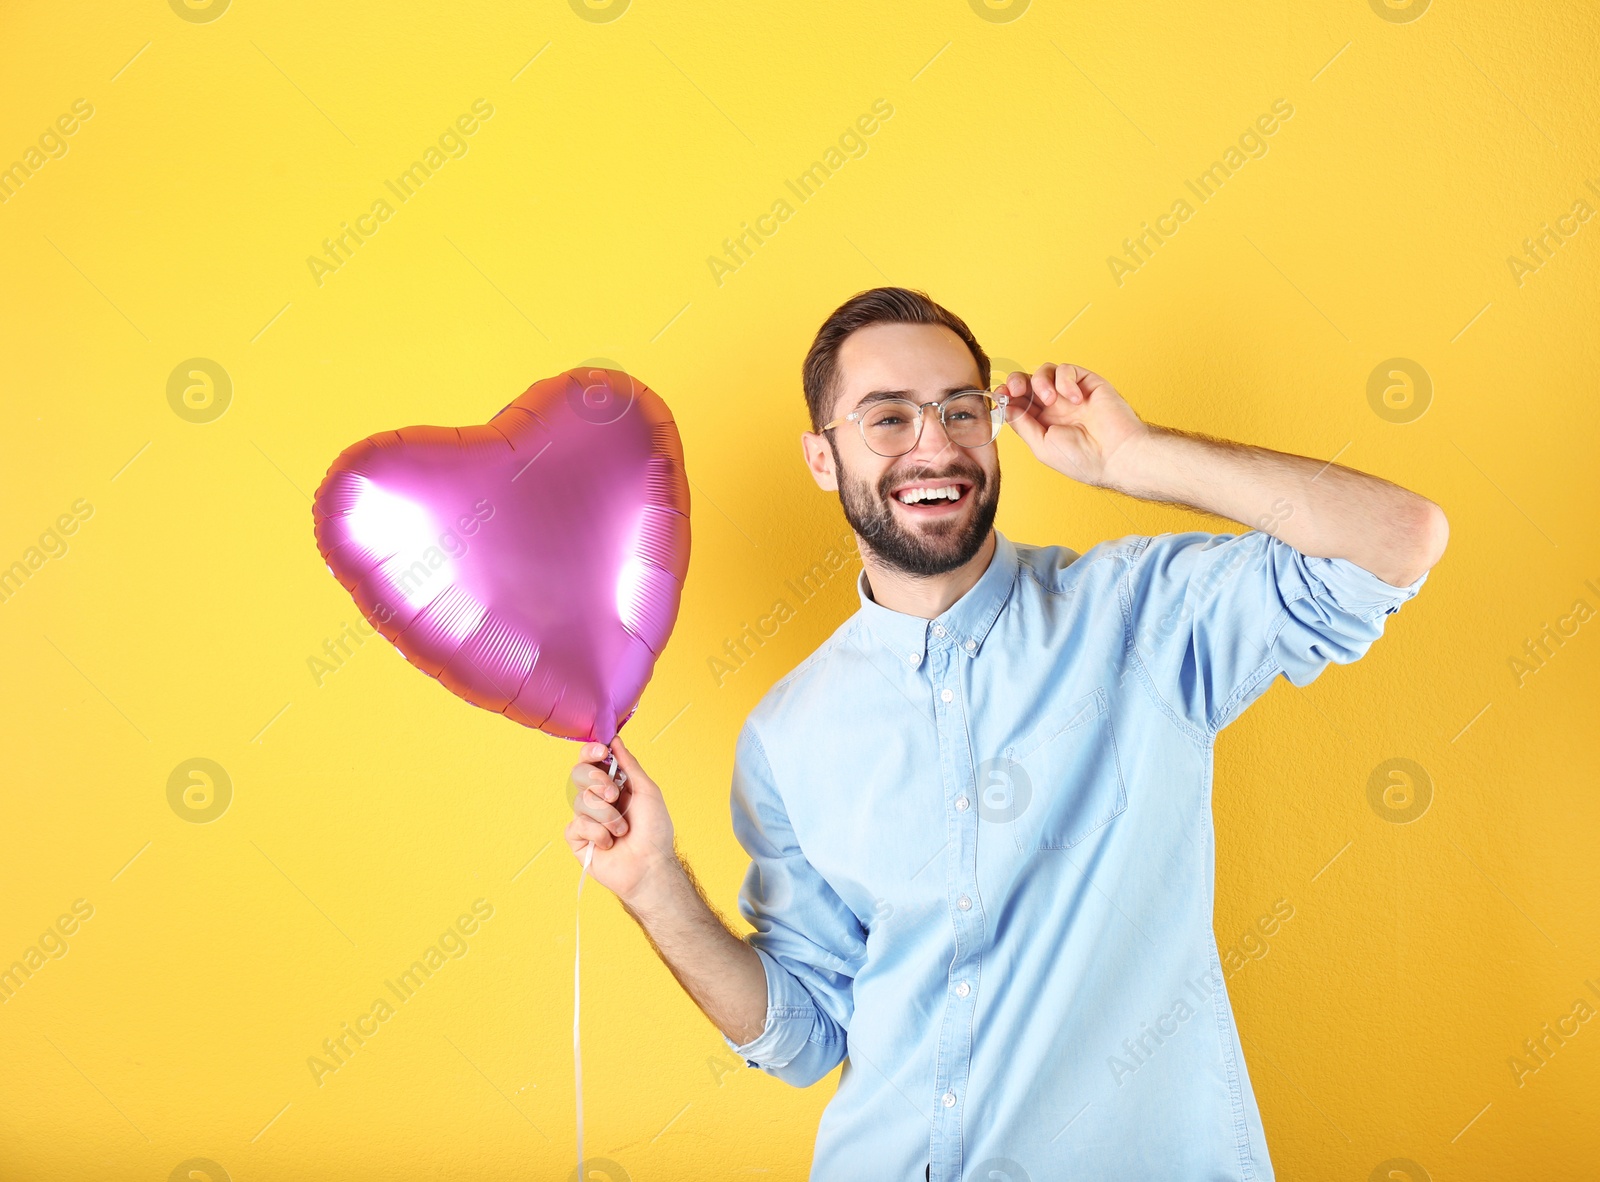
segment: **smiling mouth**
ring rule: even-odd
[[[972,482],[962,479],[943,482],[920,482],[902,487],[892,492],[892,499],[904,509],[918,516],[926,516],[947,512],[966,503],[970,498]]]

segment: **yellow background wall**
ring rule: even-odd
[[[727,794],[734,733],[760,694],[854,610],[851,580],[840,576],[720,686],[708,662],[841,535],[843,517],[801,471],[799,361],[825,313],[855,291],[889,281],[923,288],[965,316],[991,353],[1026,365],[1071,360],[1105,373],[1148,420],[1341,461],[1439,500],[1453,523],[1450,553],[1366,659],[1301,691],[1281,682],[1223,737],[1217,757],[1218,946],[1242,949],[1229,980],[1277,1169],[1284,1179],[1589,1179],[1600,1156],[1600,1022],[1589,1022],[1520,1081],[1509,1060],[1600,985],[1595,749],[1600,593],[1595,441],[1600,220],[1556,219],[1600,207],[1596,10],[1562,3],[1066,4],[574,4],[143,3],[6,7],[0,22],[0,163],[22,160],[62,115],[75,130],[0,206],[4,501],[0,564],[21,560],[78,503],[67,544],[0,605],[6,771],[0,815],[0,966],[23,956],[77,899],[93,914],[0,1010],[0,1179],[136,1179],[231,1178],[562,1178],[574,1172],[569,985],[577,866],[560,840],[572,747],[465,705],[372,639],[319,684],[307,665],[357,614],[314,550],[308,497],[343,446],[383,428],[482,422],[537,378],[604,356],[650,383],[676,412],[694,485],[694,556],[681,618],[628,738],[666,790],[686,853],[730,916],[745,861],[729,830]],[[803,1178],[830,1080],[804,1092],[738,1066],[611,897],[593,887],[584,896],[588,1147],[636,1179]],[[1016,539],[1086,548],[1106,537],[1228,524],[1079,487],[1040,467],[1008,434],[1001,528]],[[477,899],[494,911],[440,974],[319,1086],[305,1061]],[[493,106],[466,146],[320,285],[308,261],[479,98]],[[820,190],[721,282],[708,262],[881,98],[894,111]],[[1281,98],[1294,110],[1219,191],[1120,281],[1109,262]],[[208,824],[169,803],[169,778],[199,757],[220,765],[232,798]],[[232,392],[220,418],[174,411],[168,376],[200,357]],[[1563,620],[1574,630],[1535,673],[1514,669],[1526,643]],[[1420,817],[1383,780],[1391,759],[1410,759]],[[1263,945],[1246,933],[1282,897],[1295,916]],[[1519,273],[1524,238],[1569,226]]]

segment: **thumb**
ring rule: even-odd
[[[618,734],[612,741],[611,750],[616,755],[619,767],[627,774],[629,788],[637,793],[660,797],[659,789],[644,771]]]

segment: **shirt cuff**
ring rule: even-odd
[[[745,1060],[746,1066],[764,1068],[781,1068],[788,1065],[804,1047],[817,1016],[816,1004],[801,984],[768,953],[752,944],[764,967],[767,983],[767,1005],[764,1028],[755,1038],[743,1044],[736,1044],[724,1034],[725,1043]]]
[[[1313,582],[1312,591],[1319,599],[1317,584],[1326,589],[1333,601],[1346,611],[1363,618],[1373,619],[1398,611],[1401,605],[1416,595],[1431,573],[1426,571],[1410,584],[1402,587],[1387,583],[1371,572],[1347,559],[1307,556],[1304,561],[1306,573]]]

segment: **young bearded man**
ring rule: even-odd
[[[1217,734],[1281,674],[1297,687],[1364,654],[1444,552],[1448,523],[1437,505],[1390,482],[1330,463],[1147,425],[1103,377],[1076,366],[1046,364],[989,392],[989,360],[963,321],[918,292],[883,287],[856,295],[823,324],[802,368],[813,431],[801,435],[805,462],[820,489],[837,492],[861,552],[860,609],[760,701],[738,736],[731,794],[734,833],[751,858],[738,908],[756,931],[741,939],[709,905],[678,855],[663,794],[619,740],[612,745],[628,780],[619,789],[598,765],[606,749],[587,744],[573,776],[580,789],[565,837],[576,854],[593,841],[592,875],[621,899],[679,981],[745,1063],[802,1088],[845,1063],[819,1127],[810,1178],[821,1182],[1273,1179],[1273,1172],[1213,933],[1212,753]],[[1080,483],[1201,510],[1251,526],[1237,535],[1196,532],[1106,540],[1086,552],[1016,543],[993,530],[1001,480],[995,437],[1007,421],[1039,461]]]

